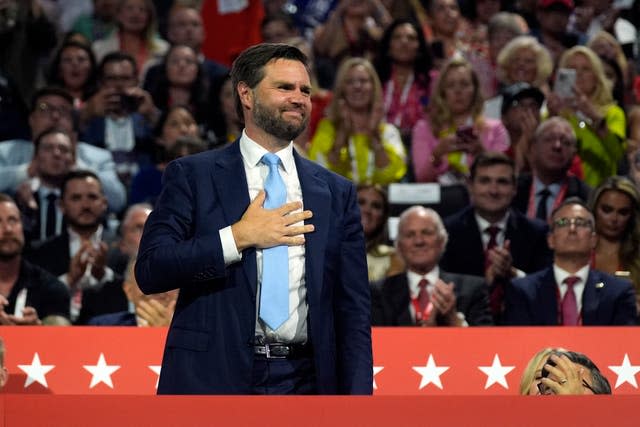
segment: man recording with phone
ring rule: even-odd
[[[109,149],[113,153],[121,179],[125,181],[136,171],[135,164],[142,154],[150,153],[153,142],[153,129],[161,113],[155,106],[149,93],[139,86],[137,66],[134,57],[122,52],[112,52],[104,57],[98,68],[99,89],[95,95],[90,98],[80,110],[81,129],[80,138],[91,144]]]

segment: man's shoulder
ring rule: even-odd
[[[548,229],[547,224],[543,221],[539,219],[534,218],[530,218],[525,215],[517,209],[510,209],[510,220],[512,224],[516,230],[525,231],[529,231],[535,233],[543,233],[545,236]],[[522,233],[518,232],[515,236],[519,235],[524,237]]]
[[[353,182],[345,177],[327,169],[324,167],[313,161],[296,154],[297,166],[303,168],[308,172],[318,177],[331,187],[348,188],[355,186]]]
[[[77,145],[77,151],[78,157],[85,159],[93,159],[112,158],[112,154],[109,150],[90,144],[86,142],[79,141]]]
[[[4,159],[11,162],[20,161],[21,164],[25,161],[30,161],[33,153],[33,144],[31,141],[22,139],[12,139],[8,140],[0,141],[0,158]]]
[[[440,274],[441,279],[446,282],[452,282],[456,285],[471,288],[476,287],[485,286],[485,278],[483,277],[473,275],[456,273],[452,273],[444,271],[441,271]]]
[[[123,311],[121,312],[112,313],[100,315],[90,318],[87,324],[90,326],[138,326],[134,314],[127,311]]]
[[[513,279],[511,283],[515,287],[521,287],[528,288],[532,286],[532,284],[539,282],[546,276],[553,273],[551,266],[545,268],[526,275],[526,276]]]
[[[445,227],[449,232],[454,231],[458,229],[467,227],[469,223],[469,220],[474,218],[474,211],[473,206],[470,205],[457,212],[450,215],[446,216],[443,220]]]
[[[598,270],[592,269],[589,274],[588,281],[594,282],[597,289],[601,289],[606,292],[610,292],[618,294],[623,293],[634,287],[631,280],[615,276],[611,274]]]
[[[63,291],[64,293],[68,293],[67,287],[55,276],[41,267],[23,258],[21,268],[21,279],[27,281],[27,286],[39,288],[43,291]]]

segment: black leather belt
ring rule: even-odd
[[[313,353],[312,346],[309,344],[294,344],[272,343],[261,345],[254,345],[254,354],[270,359],[294,359],[306,357],[311,357]]]

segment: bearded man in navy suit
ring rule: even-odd
[[[181,288],[166,344],[158,393],[180,394],[372,394],[372,361],[370,327],[370,297],[363,235],[354,184],[297,155],[291,142],[306,128],[311,108],[311,85],[305,56],[295,47],[276,44],[262,44],[247,49],[235,60],[231,74],[238,111],[244,118],[245,128],[239,140],[223,149],[185,157],[171,163],[165,171],[163,189],[156,206],[145,225],[136,267],[137,280],[144,293],[156,293]],[[280,276],[288,288],[288,317],[280,326],[264,319],[263,310],[264,269],[275,265],[266,260],[270,248],[288,246],[288,273]],[[266,209],[262,204],[270,198],[268,186],[275,167],[286,188],[286,201],[280,208]],[[277,167],[262,164],[271,152],[279,158]]]
[[[570,326],[585,325],[635,325],[637,320],[635,294],[631,282],[590,268],[590,258],[597,241],[593,216],[581,199],[574,197],[566,199],[551,215],[551,230],[548,235],[548,246],[555,251],[553,265],[523,278],[513,280],[512,285],[507,291],[505,303],[505,324],[510,325],[566,325]]]

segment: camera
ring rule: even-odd
[[[142,101],[142,98],[126,94],[120,94],[120,101],[122,110],[133,113],[137,111]]]

